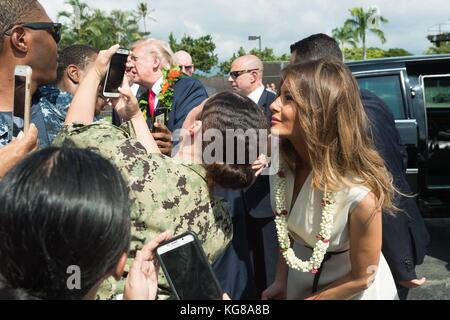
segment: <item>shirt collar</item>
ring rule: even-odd
[[[249,98],[257,104],[258,104],[260,98],[263,93],[264,89],[264,85],[263,87],[262,85],[248,95],[248,99]]]
[[[151,90],[156,94],[154,95],[158,96],[162,89],[162,87],[163,77],[162,77],[152,86]]]

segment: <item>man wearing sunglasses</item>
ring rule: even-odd
[[[14,70],[16,65],[29,65],[32,69],[31,92],[32,96],[39,86],[54,82],[56,78],[57,62],[57,43],[60,38],[61,25],[53,23],[40,3],[35,0],[0,0],[0,118],[0,147],[4,145],[11,139],[10,132],[11,114],[12,110]],[[16,131],[21,129],[17,124],[12,129]]]
[[[174,53],[174,57],[181,70],[182,73],[188,76],[192,76],[195,70],[191,55],[188,52],[181,50]]]

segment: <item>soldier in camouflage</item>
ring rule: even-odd
[[[225,250],[232,238],[232,224],[229,214],[227,203],[220,198],[211,198],[210,191],[207,186],[205,169],[200,165],[181,163],[173,159],[160,154],[149,154],[135,138],[133,128],[130,122],[125,123],[120,129],[104,121],[100,121],[89,125],[83,125],[75,124],[67,127],[55,140],[55,145],[66,145],[87,148],[102,155],[117,166],[127,182],[130,190],[132,230],[130,257],[126,270],[128,270],[135,251],[158,234],[166,230],[171,230],[174,236],[189,230],[195,232],[202,244],[208,258],[211,263]],[[116,281],[112,277],[104,282],[99,291],[99,299],[112,299],[123,292],[124,281]],[[158,298],[165,299],[173,297],[164,275],[160,272]],[[92,241],[101,241],[99,238]]]

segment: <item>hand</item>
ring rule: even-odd
[[[4,147],[0,149],[0,157],[1,161],[0,166],[0,178],[8,171],[18,162],[27,156],[26,155],[37,148],[37,139],[38,133],[37,129],[34,124],[30,124],[29,130],[25,136],[22,131],[16,139]]]
[[[263,300],[286,300],[287,282],[276,281],[271,285],[267,288],[267,289],[263,291],[261,298]]]
[[[404,281],[400,281],[399,284],[404,287],[407,288],[411,289],[422,286],[426,281],[426,279],[427,278],[423,277],[420,279],[415,279]]]
[[[259,176],[264,169],[268,167],[269,163],[269,161],[267,157],[263,154],[261,154],[255,161],[252,165],[252,170],[256,171],[255,172],[255,177]]]
[[[117,44],[109,48],[110,49],[100,51],[95,61],[94,65],[94,69],[97,75],[99,81],[100,81],[105,77],[107,70],[108,66],[113,55],[116,53],[120,46]]]
[[[127,80],[125,76],[122,83],[122,87],[119,88],[120,95],[119,99],[115,105],[115,108],[119,115],[123,120],[123,121],[127,121],[135,117],[140,115],[140,111],[137,99],[132,93]]]
[[[169,240],[171,236],[170,232],[167,231],[160,234],[153,239],[140,250],[136,251],[136,256],[131,266],[125,283],[124,294],[124,300],[153,300],[156,298],[158,281],[157,283],[157,277],[159,269],[159,266],[153,262],[154,258],[154,250],[163,242]]]
[[[224,293],[222,299],[223,300],[231,300],[231,299],[227,293]]]
[[[155,123],[154,125],[157,130],[157,132],[153,132],[152,134],[154,139],[162,154],[164,154],[170,157],[172,152],[173,144],[172,139],[172,135],[170,131],[164,124],[160,123]]]

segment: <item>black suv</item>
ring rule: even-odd
[[[379,59],[346,63],[358,81],[360,87],[373,92],[389,106],[394,115],[399,132],[404,144],[407,145],[409,158],[408,163],[407,176],[412,188],[418,195],[419,206],[424,216],[450,216],[450,55],[434,55]]]

